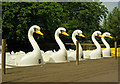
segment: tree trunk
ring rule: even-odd
[[[117,60],[117,41],[115,41],[115,57]]]

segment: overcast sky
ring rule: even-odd
[[[120,0],[99,0],[102,2],[119,2]]]
[[[117,6],[118,8],[118,2],[104,2],[101,4],[105,5],[108,9],[110,13],[113,9],[113,8]]]

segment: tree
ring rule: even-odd
[[[29,46],[30,44],[28,40],[28,38],[27,33],[29,28],[33,25],[37,25],[41,27],[41,30],[44,34],[44,36],[42,37],[35,35],[35,39],[39,42],[38,43],[52,42],[54,41],[54,33],[56,29],[60,26],[62,22],[61,20],[65,17],[63,11],[62,7],[59,3],[53,2],[55,3],[43,2],[11,2],[7,2],[2,4],[3,7],[2,8],[3,18],[2,16],[3,21],[2,25],[3,31],[3,38],[5,38],[7,39],[7,43],[11,49],[12,48],[13,48],[15,44],[20,45],[24,45],[24,44]],[[42,40],[39,40],[40,39]]]
[[[30,45],[27,34],[29,27],[31,27],[33,25],[37,25],[41,27],[41,30],[44,34],[44,36],[40,36],[36,35],[34,36],[37,42],[41,44],[42,43],[45,45],[49,43],[56,43],[54,37],[55,30],[59,27],[62,27],[60,26],[67,28],[69,34],[71,35],[72,33],[75,29],[79,29],[82,30],[85,35],[88,41],[88,39],[90,39],[91,35],[95,30],[99,30],[99,25],[100,19],[106,16],[107,8],[103,5],[100,4],[102,3],[94,2],[88,2],[90,3],[82,2],[70,2],[72,3],[66,2],[43,2],[6,2],[2,3],[2,11],[3,15],[2,20],[3,38],[7,38],[6,39],[9,49],[14,49],[16,45],[14,44],[21,45],[25,45],[25,50],[27,46],[29,47]],[[64,38],[60,38],[66,42],[72,42],[71,38],[67,37],[64,36]],[[42,49],[48,48],[48,46],[44,46]],[[19,46],[22,47],[18,50],[24,49],[23,46]]]
[[[108,11],[107,9],[104,5],[100,5],[103,3],[99,2],[100,3],[96,2],[89,2],[91,3],[87,2],[74,2],[70,3],[62,3],[63,5],[64,11],[67,15],[66,20],[67,20],[65,24],[63,25],[67,28],[75,28],[72,30],[78,29],[82,30],[85,35],[87,40],[90,39],[91,41],[91,35],[94,31],[99,30],[100,26],[99,24],[101,20],[101,18],[105,18],[107,15],[105,14],[109,12]],[[74,31],[70,31],[71,34]]]

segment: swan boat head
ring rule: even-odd
[[[77,35],[82,37],[86,37],[82,34],[82,31],[80,30],[75,30],[73,33],[74,36],[78,36]]]
[[[75,30],[72,35],[72,39],[75,45],[76,45],[76,40],[77,42],[76,36],[85,37],[82,33],[82,31],[80,30]]]
[[[108,32],[105,32],[105,34],[104,32],[102,36],[105,37],[107,37],[112,39],[113,37],[109,35],[112,35]]]
[[[61,50],[62,49],[66,50],[66,49],[62,41],[60,40],[59,35],[60,34],[62,34],[68,36],[70,35],[66,33],[66,29],[62,27],[60,27],[56,30],[55,35],[55,39],[58,44]]]
[[[70,35],[66,33],[66,29],[62,27],[59,27],[56,31],[56,33],[57,35],[62,34],[68,36]]]
[[[100,34],[103,34],[99,31],[96,31],[91,35],[101,37],[103,38],[104,37]]]
[[[42,35],[44,34],[41,32],[40,31],[40,27],[36,25],[34,25],[29,29],[28,33],[31,35],[33,35],[33,33],[36,33]]]

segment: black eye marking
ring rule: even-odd
[[[36,30],[38,29],[34,28],[34,32],[36,32]]]
[[[65,31],[63,30],[59,30],[62,32],[61,33]]]

